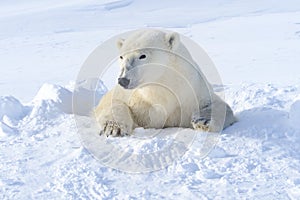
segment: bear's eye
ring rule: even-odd
[[[123,56],[120,56],[120,59],[123,59]]]
[[[139,59],[145,59],[146,57],[146,55],[144,54],[140,56]]]

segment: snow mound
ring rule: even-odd
[[[68,114],[72,113],[72,92],[62,86],[50,84],[47,83],[43,85],[42,86],[33,100],[34,108],[37,109],[37,107],[47,107],[51,106],[56,107],[61,111]]]
[[[93,108],[97,105],[102,96],[106,93],[107,89],[101,81],[97,79],[91,79],[89,80],[85,80],[78,83],[74,86],[69,86],[63,87],[58,85],[52,84],[44,83],[30,104],[32,108],[31,112],[30,117],[33,118],[37,116],[44,116],[46,115],[51,118],[63,113],[70,114],[74,113],[81,115],[88,115]],[[72,91],[68,90],[69,87]]]
[[[236,89],[232,88],[228,92],[227,90],[229,96],[234,96],[235,98],[228,99],[228,103],[232,105],[234,110],[237,112],[239,112],[257,107],[272,108],[282,110],[288,109],[294,98],[298,95],[297,91],[299,90],[298,86],[291,86],[279,87],[275,84],[261,84],[245,83],[240,86],[242,87],[237,87]]]
[[[20,101],[12,96],[2,96],[4,97],[0,97],[0,121],[5,116],[13,120],[18,120],[22,119],[25,115],[26,113],[26,109],[20,102]]]

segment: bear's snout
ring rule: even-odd
[[[122,77],[123,78],[118,78],[118,82],[122,87],[127,88],[128,84],[129,86],[130,80],[129,79]]]

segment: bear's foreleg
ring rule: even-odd
[[[100,127],[100,131],[99,134],[102,135],[108,136],[119,137],[127,135],[131,135],[135,126],[135,124],[133,120],[131,111],[127,104],[119,99],[113,99],[113,92],[108,92],[101,100],[99,104],[95,110],[95,113],[96,119]]]

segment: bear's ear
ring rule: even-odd
[[[178,47],[180,40],[178,33],[173,32],[171,33],[167,33],[165,37],[166,37],[166,41],[169,48],[172,50],[176,49]]]
[[[117,46],[120,50],[121,48],[122,47],[125,40],[126,39],[121,38],[120,39],[119,38],[117,42]]]

